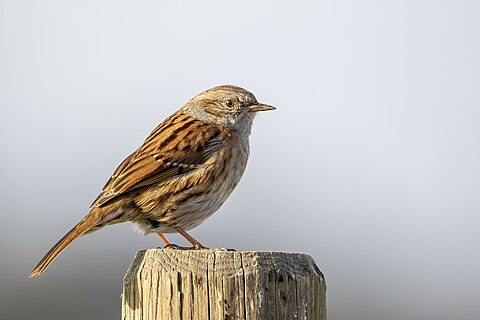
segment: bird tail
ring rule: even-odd
[[[82,235],[90,231],[95,224],[90,221],[92,216],[88,215],[74,227],[65,235],[49,250],[32,271],[29,276],[29,278],[41,275],[60,253],[71,243],[77,238]]]

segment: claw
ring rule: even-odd
[[[210,248],[205,247],[200,244],[199,243],[194,246],[190,247],[185,247],[170,243],[164,247],[165,249],[182,250],[207,250]]]

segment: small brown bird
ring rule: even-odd
[[[115,171],[91,206],[90,212],[71,230],[50,249],[30,274],[30,277],[39,276],[71,242],[80,236],[90,233],[108,225],[129,221],[133,222],[146,234],[154,232],[159,234],[167,247],[182,248],[169,243],[163,233],[181,233],[192,245],[192,249],[207,249],[185,231],[197,226],[219,209],[237,185],[245,170],[249,153],[249,138],[255,114],[260,111],[275,110],[272,106],[258,103],[254,95],[245,89],[230,85],[225,85],[212,88],[196,96],[155,128],[140,147],[123,161]]]

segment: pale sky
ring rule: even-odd
[[[478,319],[480,254],[480,144],[480,1],[447,1],[236,1],[0,1],[0,254],[0,319],[119,319],[122,279],[136,251],[162,245],[155,235],[144,237],[133,231],[130,224],[112,226],[77,240],[57,259],[40,279],[27,280],[27,275],[46,251],[87,212],[89,206],[120,161],[141,144],[151,130],[193,96],[215,84],[237,84],[253,92],[260,101],[277,106],[277,111],[261,114],[254,124],[249,165],[239,186],[221,210],[191,233],[207,246],[253,250],[296,251],[311,254],[326,277],[329,320]],[[172,235],[173,242],[185,244],[180,236]]]

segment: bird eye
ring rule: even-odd
[[[231,100],[226,100],[225,103],[226,106],[231,108],[232,107],[234,106],[234,102]]]

